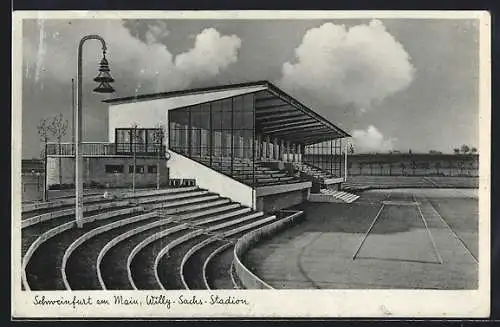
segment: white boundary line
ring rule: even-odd
[[[466,250],[478,265],[479,262],[477,258],[473,255],[471,251],[466,245],[463,241],[455,232],[451,227],[446,221],[434,207],[430,201],[429,202],[430,208],[435,212],[440,219],[447,227],[452,233],[454,236],[459,242]]]
[[[365,233],[359,245],[352,258],[352,260],[355,260],[360,250],[367,238],[369,234],[379,217],[382,211],[385,206],[383,203],[377,213],[368,229]]]
[[[415,204],[416,202],[417,209],[426,229],[432,244],[432,245],[435,255],[439,262],[439,264],[443,264],[443,261],[431,232],[429,228],[426,220],[423,214],[419,203],[418,203],[416,198],[414,194],[412,194]]]

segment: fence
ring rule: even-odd
[[[92,156],[126,155],[131,155],[135,152],[139,156],[147,155],[164,157],[166,152],[166,145],[161,145],[149,144],[146,146],[141,143],[110,143],[88,142],[83,142],[81,151],[83,155]],[[47,143],[47,155],[74,156],[75,154],[75,145],[72,143]]]

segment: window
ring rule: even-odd
[[[155,165],[148,165],[148,169],[147,167],[148,171],[147,169],[148,174],[156,174],[157,172],[157,166]]]
[[[144,166],[142,165],[136,165],[136,173],[143,174],[144,174]],[[130,174],[133,173],[133,165],[130,165],[129,168],[129,172]]]
[[[105,165],[105,172],[108,173],[123,173],[124,169],[124,166],[122,165]]]
[[[129,128],[115,128],[116,138],[115,136],[116,150],[116,154],[130,154],[134,153],[145,154],[155,154],[157,155],[162,152],[163,134],[162,136],[163,130],[156,128],[139,128],[135,129]]]

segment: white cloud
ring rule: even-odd
[[[366,130],[362,130],[358,129],[352,131],[352,142],[357,153],[361,153],[366,152],[387,152],[394,149],[393,139],[389,139],[385,138],[383,134],[374,126],[370,125]]]
[[[194,47],[185,53],[179,54],[175,59],[175,64],[177,68],[188,76],[195,78],[205,78],[208,76],[214,76],[219,74],[220,70],[237,61],[237,52],[241,45],[241,41],[236,35],[226,36],[221,36],[219,32],[212,28],[204,30],[196,36]]]
[[[366,110],[374,102],[379,101],[409,86],[414,76],[414,68],[411,63],[409,56],[401,44],[386,30],[384,25],[379,20],[374,20],[367,24],[359,25],[349,28],[344,25],[336,25],[332,23],[326,23],[319,27],[308,30],[304,36],[301,43],[295,50],[295,63],[285,62],[282,68],[282,77],[280,83],[286,90],[305,93],[316,98],[326,105],[342,105],[353,104]]]
[[[152,92],[187,87],[195,80],[206,80],[216,76],[231,64],[237,62],[238,52],[242,41],[235,35],[228,36],[222,35],[215,29],[207,29],[198,34],[193,48],[187,52],[174,56],[164,44],[157,42],[168,34],[167,26],[151,25],[146,34],[146,41],[144,42],[133,36],[120,20],[95,20],[91,22],[82,20],[67,21],[63,20],[47,20],[42,23],[43,29],[36,30],[37,24],[27,25],[24,41],[24,61],[26,77],[37,76],[38,80],[49,79],[67,82],[76,72],[76,56],[78,41],[86,34],[99,34],[108,42],[108,56],[113,74],[116,79],[116,85],[123,85],[122,89]],[[84,67],[88,65],[95,71],[102,55],[98,41],[88,41],[84,49]]]

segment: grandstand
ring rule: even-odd
[[[236,200],[256,210],[273,211],[289,207],[305,201],[310,191],[317,192],[322,188],[339,188],[343,181],[342,138],[350,136],[346,132],[267,81],[261,81],[199,89],[142,95],[106,100],[109,105],[109,141],[119,144],[130,141],[129,135],[120,132],[126,127],[136,124],[145,129],[160,125],[165,126],[170,158],[167,164],[171,178],[196,178],[199,186],[216,191],[224,196],[238,196]],[[321,157],[327,157],[327,163],[316,161]]]
[[[83,228],[77,228],[74,219],[74,197],[68,196],[45,202],[24,203],[22,211],[22,281],[24,290],[162,289],[196,289],[267,288],[266,284],[245,267],[239,258],[254,242],[287,226],[303,216],[300,210],[286,211],[282,210],[307,201],[311,192],[338,188],[343,181],[342,168],[341,139],[350,135],[268,82],[264,81],[200,89],[137,96],[107,100],[109,107],[109,142],[82,144],[86,163],[85,184],[107,188],[107,197],[88,189],[84,199]],[[74,144],[47,144],[47,185],[71,186],[73,180]],[[316,162],[312,153],[327,154],[330,158],[328,164]],[[154,135],[160,130],[159,125],[165,126],[166,135],[158,140]],[[132,172],[138,187],[143,189],[130,190]],[[159,179],[161,188],[157,189],[145,188],[153,185]]]

